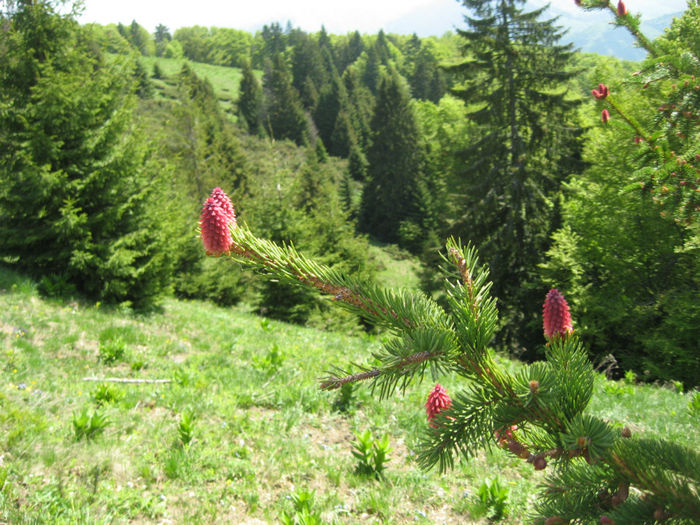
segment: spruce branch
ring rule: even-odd
[[[667,442],[632,437],[629,429],[613,430],[612,424],[585,413],[593,393],[594,369],[574,331],[567,303],[560,291],[551,289],[543,307],[543,327],[546,340],[545,361],[523,366],[517,373],[510,373],[498,365],[490,346],[497,321],[496,304],[490,293],[487,269],[478,267],[477,251],[450,238],[446,245],[446,260],[458,277],[445,280],[449,306],[446,312],[423,293],[395,292],[353,279],[303,256],[291,245],[280,245],[255,237],[246,227],[235,224],[217,202],[208,202],[205,247],[266,270],[276,278],[317,289],[343,307],[360,314],[389,330],[391,335],[372,356],[377,365],[359,367],[358,372],[336,370],[321,381],[321,389],[331,390],[353,383],[369,381],[382,398],[430,372],[433,377],[453,372],[468,380],[466,388],[451,400],[446,390],[437,384],[426,402],[428,420],[416,458],[423,469],[438,466],[441,472],[453,467],[455,457],[471,458],[478,450],[498,445],[541,471],[551,465],[546,483],[534,510],[532,522],[546,525],[572,523],[652,523],[662,519],[672,523],[690,523],[700,512],[698,486],[700,479],[700,455],[695,451]]]

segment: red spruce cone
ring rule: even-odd
[[[441,385],[437,384],[436,385],[429,395],[425,405],[428,421],[431,427],[437,428],[437,425],[433,421],[440,412],[447,410],[451,407],[451,400],[445,389]]]
[[[228,196],[220,187],[215,187],[211,194],[209,198],[213,199],[216,204],[220,206],[226,215],[228,217],[232,220],[234,224],[236,219],[232,202]]]
[[[625,3],[621,0],[618,3],[617,8],[617,12],[618,16],[623,16],[628,14],[628,12]]]
[[[610,115],[608,110],[607,109],[603,109],[601,113],[601,119],[603,123],[607,123],[610,119]]]
[[[598,87],[598,89],[594,89],[593,88],[592,93],[595,98],[599,100],[605,99],[609,94],[609,89],[605,84],[601,83],[600,83]]]
[[[543,307],[543,322],[544,334],[546,338],[550,339],[557,336],[565,336],[573,331],[572,324],[568,304],[561,293],[556,289],[551,289],[547,295]]]
[[[230,227],[236,225],[235,215],[231,201],[224,191],[219,188],[215,188],[210,196],[203,205],[202,212],[200,218],[200,225],[201,235],[204,247],[208,255],[220,255],[229,252],[233,242],[230,230]]]

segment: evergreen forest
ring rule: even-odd
[[[573,460],[574,468],[556,470],[535,507],[533,523],[692,523],[698,512],[697,453],[692,449],[700,395],[692,397],[685,435],[666,429],[676,442],[628,440],[632,431],[609,425],[604,398],[595,397],[597,416],[583,415],[595,386],[606,385],[603,395],[625,397],[624,383],[683,394],[700,386],[700,2],[695,0],[653,41],[643,35],[632,1],[575,0],[582,17],[595,10],[608,12],[610,23],[630,32],[647,57],[638,63],[580,51],[562,41],[565,29],[524,0],[459,0],[464,16],[444,35],[309,31],[274,21],[253,32],[223,27],[143,27],[136,12],[132,24],[78,23],[82,3],[57,0],[0,0],[0,300],[15,292],[23,310],[58,319],[83,308],[101,322],[115,312],[130,321],[105,327],[99,336],[99,366],[119,366],[144,340],[128,322],[141,323],[165,355],[184,352],[149,323],[171,307],[181,324],[194,319],[215,331],[208,359],[163,381],[177,386],[177,440],[161,461],[168,480],[215,476],[206,458],[193,459],[197,413],[183,404],[216,369],[262,387],[235,391],[235,409],[282,407],[313,413],[323,401],[293,374],[283,386],[278,372],[294,359],[283,338],[264,354],[248,356],[244,372],[233,370],[222,353],[253,324],[266,344],[284,330],[299,352],[311,340],[305,366],[318,372],[321,337],[338,342],[335,357],[366,340],[373,351],[355,375],[334,360],[321,388],[341,392],[332,409],[345,414],[357,399],[353,383],[370,379],[381,398],[408,387],[412,376],[457,373],[477,385],[452,399],[438,384],[428,398],[428,430],[404,447],[422,467],[453,468],[452,452],[469,457],[489,439],[536,470]],[[389,442],[356,433],[357,469],[381,486]],[[75,441],[90,440],[110,423],[98,412],[115,392],[102,385],[94,411],[73,413]],[[9,480],[18,473],[2,466],[4,448],[21,457],[12,447],[27,436],[20,431],[0,440],[0,521],[23,514],[10,508]],[[312,493],[297,492],[280,516],[283,523],[322,523],[311,511]],[[4,406],[7,397],[0,388],[0,423],[43,432],[46,426]],[[482,484],[485,520],[497,522],[500,488],[497,481]],[[227,309],[241,323],[230,345],[224,323],[197,306]],[[7,341],[26,337],[8,309],[0,324]],[[23,357],[8,345],[0,371],[11,379]],[[205,252],[219,221],[229,248]],[[256,515],[255,489],[234,497]],[[99,469],[75,476],[94,479],[91,504],[103,474]],[[252,482],[253,472],[231,474],[225,483]],[[659,463],[659,483],[638,474]],[[16,291],[25,278],[34,284],[37,296]],[[26,383],[11,384],[10,394],[30,396]],[[129,364],[134,374],[148,367],[144,356]],[[446,274],[456,270],[462,284],[445,286]],[[163,478],[143,467],[142,477],[159,484]],[[131,507],[123,512],[138,520],[148,513]],[[279,428],[293,428],[291,411]],[[245,445],[232,452],[243,462]],[[533,499],[521,493],[523,508]]]
[[[0,250],[4,263],[38,278],[47,295],[72,295],[148,311],[165,295],[210,300],[222,305],[246,304],[263,315],[297,323],[349,331],[374,329],[351,315],[339,314],[313,295],[283,283],[271,283],[248,270],[216,264],[202,255],[194,225],[207,192],[219,185],[232,196],[238,217],[262,236],[278,242],[288,242],[339,270],[370,279],[382,270],[381,252],[420,263],[420,287],[439,300],[437,263],[443,238],[454,236],[479,247],[482,261],[489,266],[501,316],[497,340],[525,361],[538,358],[539,299],[551,286],[562,288],[579,315],[575,329],[587,344],[595,364],[612,359],[618,374],[630,369],[646,380],[678,380],[696,386],[700,375],[700,304],[698,293],[698,109],[697,104],[698,6],[696,1],[654,42],[644,41],[649,57],[640,64],[580,52],[559,42],[563,31],[540,10],[528,11],[520,1],[464,0],[465,17],[456,32],[422,39],[414,35],[309,32],[272,22],[254,34],[231,28],[182,27],[172,32],[164,26],[80,24],[54,2],[4,1],[0,85],[2,149],[0,156]],[[638,19],[626,14],[614,23],[638,27]],[[594,96],[600,83],[611,95]]]

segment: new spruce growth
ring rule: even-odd
[[[594,386],[594,370],[575,332],[566,301],[557,290],[550,291],[544,304],[545,361],[525,365],[515,374],[497,364],[491,346],[498,319],[496,303],[490,292],[489,270],[479,265],[476,249],[449,238],[444,259],[448,277],[444,283],[448,299],[445,309],[423,293],[386,289],[354,279],[308,259],[291,245],[280,245],[256,237],[243,225],[228,221],[228,231],[221,234],[217,208],[205,203],[205,212],[217,216],[214,231],[225,240],[225,249],[212,250],[205,220],[201,227],[206,250],[267,270],[273,278],[315,288],[342,307],[357,313],[392,334],[374,356],[377,366],[352,370],[336,369],[321,381],[321,389],[332,390],[352,383],[367,382],[383,398],[428,374],[433,378],[455,373],[463,379],[463,387],[451,397],[437,384],[426,402],[428,420],[416,459],[425,468],[438,467],[442,472],[452,467],[456,456],[468,460],[484,448],[499,446],[548,475],[532,511],[531,523],[600,523],[633,524],[654,523],[662,516],[666,523],[692,523],[700,513],[698,486],[700,479],[700,453],[668,442],[617,430],[609,422],[586,413]]]

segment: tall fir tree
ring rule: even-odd
[[[426,195],[423,186],[425,156],[420,143],[417,123],[410,104],[410,96],[404,80],[392,68],[388,74],[383,75],[379,86],[376,104],[371,124],[372,142],[367,152],[368,167],[367,172],[368,180],[363,192],[360,216],[360,228],[382,242],[401,243],[405,237],[402,232],[411,232],[422,225],[422,219],[427,211],[423,199]]]
[[[307,34],[303,32],[299,32],[299,36],[292,52],[291,65],[292,83],[294,87],[300,95],[302,103],[306,109],[313,111],[318,100],[318,95],[320,91],[327,82],[327,74],[324,66],[320,48],[317,42]]]
[[[14,3],[12,10],[0,13],[5,47],[0,56],[0,134],[3,145],[0,156],[0,252],[15,258],[17,266],[35,275],[66,282],[91,298],[112,302],[130,301],[135,307],[149,306],[169,285],[171,263],[166,251],[165,203],[159,199],[157,190],[163,182],[157,168],[151,160],[147,141],[133,124],[132,76],[128,73],[134,64],[117,59],[102,61],[72,16],[60,14],[59,2],[27,2]]]
[[[242,77],[239,89],[239,98],[237,102],[237,109],[238,113],[250,134],[258,134],[261,129],[261,120],[262,90],[260,83],[255,75],[250,62],[246,61],[243,66]]]
[[[458,205],[464,215],[457,217],[452,232],[478,245],[484,258],[492,265],[494,291],[504,311],[502,336],[517,345],[537,340],[538,312],[534,306],[543,291],[537,287],[537,268],[550,244],[550,234],[553,230],[561,182],[571,173],[580,169],[576,159],[580,157],[576,128],[572,121],[578,102],[568,95],[566,82],[575,74],[569,67],[573,52],[570,45],[557,45],[562,33],[552,20],[541,20],[544,8],[528,12],[523,9],[526,0],[462,0],[472,15],[464,17],[470,29],[458,31],[464,40],[464,61],[450,69],[465,82],[452,91],[472,108],[467,117],[477,125],[474,141],[464,151],[464,187],[454,193],[467,195]]]
[[[309,124],[297,91],[292,84],[291,75],[282,55],[278,54],[266,64],[266,69],[263,82],[264,96],[263,126],[273,139],[289,139],[300,145],[307,143],[309,139]]]

